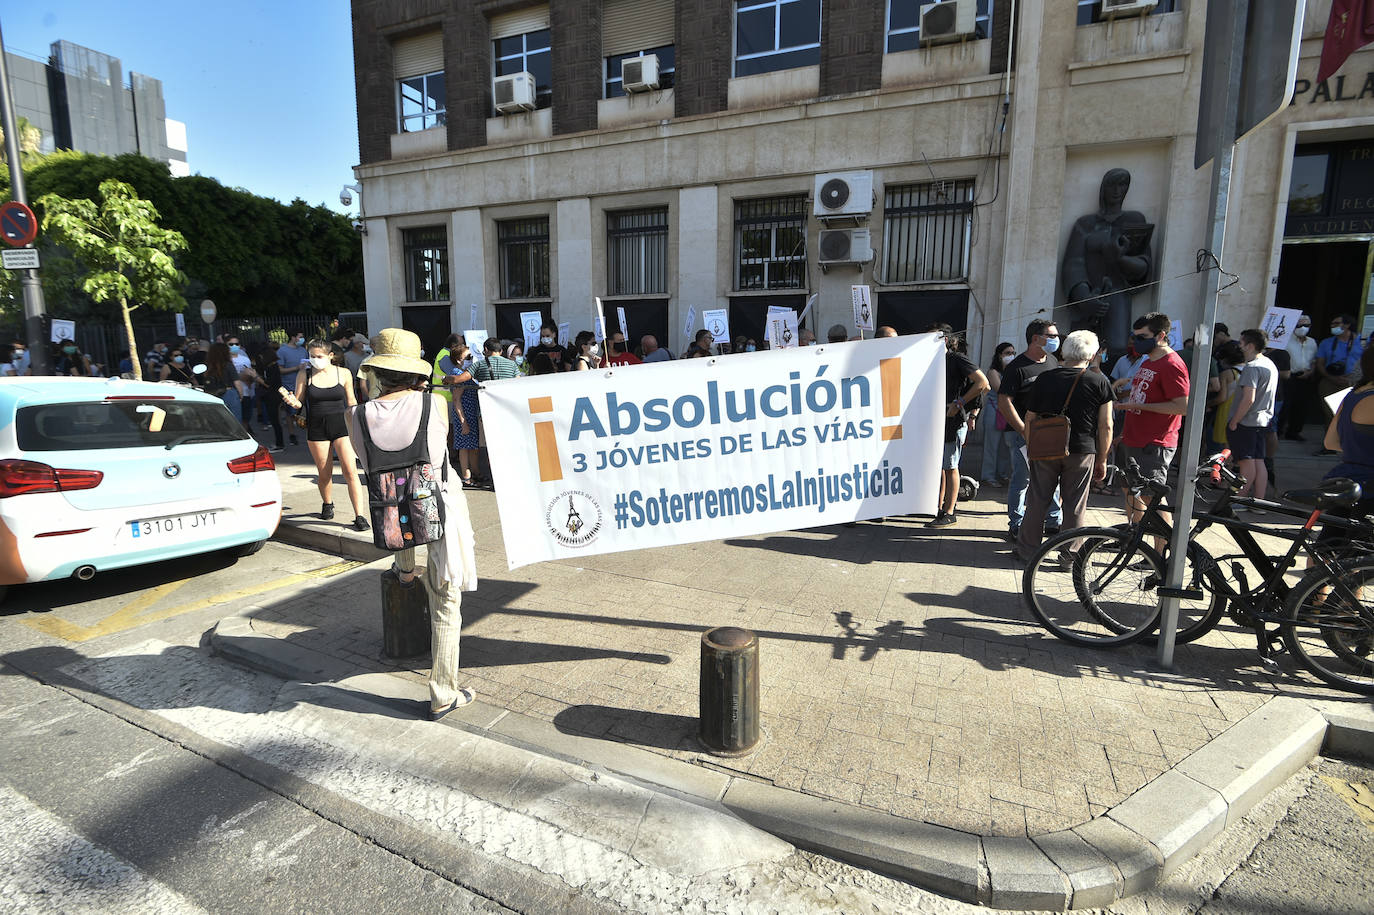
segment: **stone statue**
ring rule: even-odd
[[[1103,175],[1100,190],[1100,209],[1096,212],[1079,217],[1075,222],[1068,241],[1062,265],[1063,284],[1070,311],[1072,329],[1092,329],[1109,351],[1122,352],[1126,346],[1131,327],[1131,288],[1147,281],[1152,267],[1150,243],[1154,228],[1139,211],[1123,210],[1122,205],[1130,184],[1131,174],[1123,168],[1112,168]]]

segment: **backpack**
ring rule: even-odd
[[[358,407],[355,414],[361,432],[367,469],[365,473],[374,543],[378,549],[398,551],[438,541],[444,534],[445,509],[442,496],[442,485],[447,479],[447,462],[443,457],[438,472],[432,465],[428,451],[427,430],[432,404],[430,396],[425,394],[419,426],[409,447],[394,451],[379,449],[371,438],[363,405]]]

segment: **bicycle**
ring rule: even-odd
[[[1204,461],[1195,475],[1203,485],[1221,489],[1218,499],[1198,515],[1189,535],[1182,588],[1172,594],[1181,600],[1177,642],[1189,642],[1210,632],[1224,615],[1255,633],[1261,661],[1272,667],[1284,646],[1312,675],[1338,688],[1374,696],[1374,522],[1328,514],[1331,509],[1350,509],[1361,499],[1360,485],[1348,480],[1329,480],[1316,489],[1287,492],[1284,497],[1309,509],[1236,495],[1246,481],[1225,465],[1229,451]],[[1159,624],[1167,555],[1146,541],[1153,536],[1169,540],[1173,526],[1162,517],[1159,504],[1169,487],[1137,478],[1133,482],[1148,498],[1144,515],[1136,524],[1069,530],[1044,543],[1028,563],[1023,578],[1023,595],[1034,617],[1057,638],[1078,645],[1109,647],[1129,644],[1153,635]],[[1233,511],[1237,505],[1305,520],[1297,530],[1268,527],[1240,520]],[[1223,527],[1242,551],[1216,559],[1196,539],[1213,525]],[[1292,541],[1285,555],[1274,558],[1252,535],[1257,531]],[[1347,543],[1319,543],[1313,532],[1318,525],[1340,528],[1350,534]],[[1291,588],[1284,578],[1304,552],[1313,564]],[[1257,585],[1251,586],[1240,559],[1248,561],[1262,577]],[[1231,563],[1229,578],[1222,561]]]

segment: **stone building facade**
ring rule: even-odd
[[[913,331],[939,320],[967,330],[972,356],[981,363],[999,340],[1020,340],[1027,320],[1050,313],[1066,325],[1061,263],[1073,221],[1096,210],[1103,173],[1120,166],[1133,176],[1126,204],[1152,224],[1150,280],[1131,302],[1134,314],[1162,308],[1191,328],[1202,313],[1205,279],[1195,272],[1198,250],[1207,246],[1211,167],[1192,168],[1207,6],[1200,0],[1141,2],[1126,16],[1107,20],[1089,0],[950,0],[946,19],[926,19],[930,33],[953,26],[952,40],[923,40],[918,0],[424,0],[352,0],[368,316],[371,327],[401,324],[418,331],[431,344],[452,330],[477,329],[516,339],[521,312],[540,311],[576,331],[592,327],[593,297],[603,298],[610,326],[624,307],[632,337],[651,331],[676,352],[687,346],[688,315],[728,308],[732,335],[759,336],[768,305],[806,306],[809,327],[852,326],[851,285],[871,285],[879,321]],[[1304,307],[1318,318],[1365,309],[1374,238],[1373,135],[1374,52],[1359,52],[1326,84],[1314,80],[1330,0],[1308,0],[1294,103],[1238,145],[1223,266],[1241,279],[1220,298],[1220,318],[1235,327],[1256,325],[1268,305]],[[493,82],[526,71],[535,83],[528,108],[497,110]],[[659,59],[660,82],[626,91],[622,65],[648,51]],[[827,206],[837,178],[850,197],[837,211]]]

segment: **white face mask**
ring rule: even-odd
[[[322,371],[329,366],[330,362],[329,357],[319,356],[313,356],[308,359],[311,365],[316,371]]]
[[[1335,325],[1330,328],[1331,336],[1338,336],[1344,333],[1344,325]]]
[[[1001,362],[1004,366],[1010,363],[1015,357],[1015,353],[1010,353],[1002,356],[1001,358]]]
[[[589,355],[595,356],[599,354],[600,349],[597,344],[591,344],[589,347]]]
[[[1295,334],[1300,337],[1305,337],[1309,332],[1309,327],[1305,325],[1302,325],[1295,328]]]
[[[549,345],[553,344],[554,340],[553,336],[541,336],[540,338],[541,344],[545,345]]]

